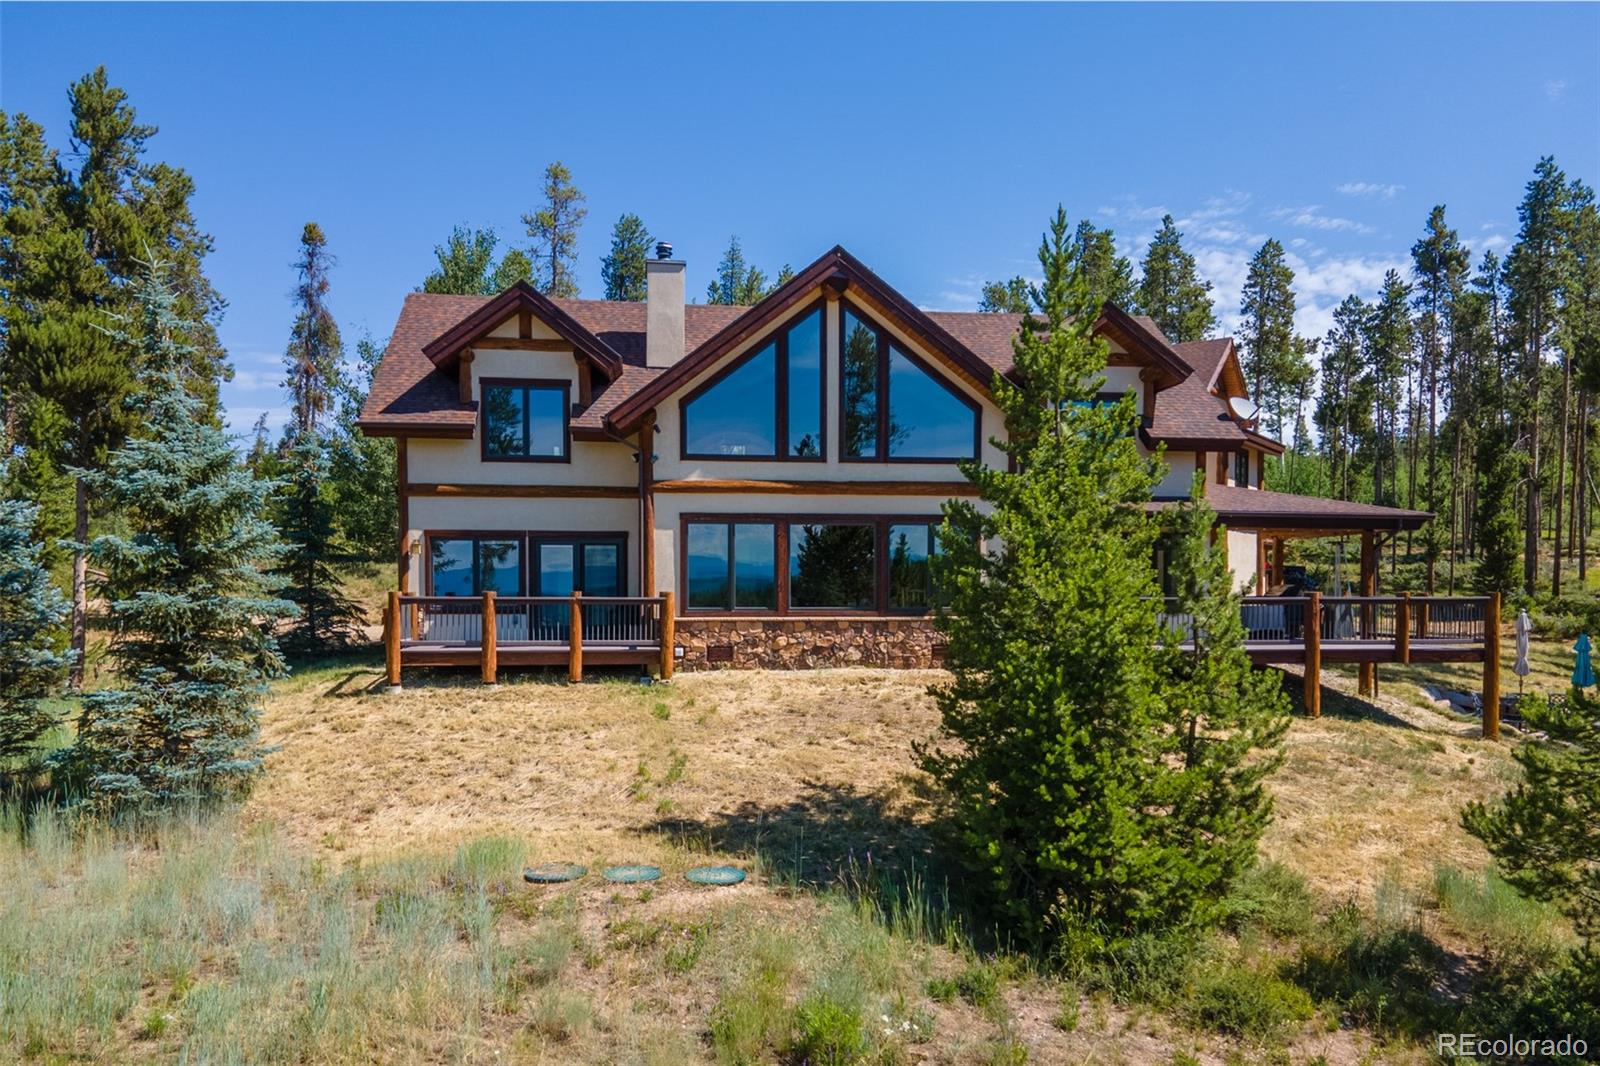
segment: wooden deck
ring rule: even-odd
[[[399,687],[404,666],[479,666],[484,683],[495,684],[500,666],[565,666],[572,681],[582,680],[584,666],[654,666],[665,679],[673,673],[673,595],[654,597],[499,597],[492,591],[477,597],[421,597],[391,592],[384,619],[387,675],[390,687]]]
[[[393,592],[385,614],[385,645],[389,684],[398,688],[403,667],[479,666],[484,683],[495,684],[499,666],[566,666],[570,680],[582,680],[584,666],[638,666],[656,669],[663,678],[672,677],[675,651],[673,594],[651,597],[499,597],[490,592],[478,597],[407,597]],[[1377,663],[1483,662],[1484,736],[1499,735],[1499,641],[1500,597],[1326,596],[1314,592],[1307,596],[1247,596],[1240,603],[1246,650],[1256,665],[1304,665],[1306,711],[1320,715],[1322,664],[1360,664],[1362,693],[1375,692]],[[1187,647],[1193,647],[1193,620],[1169,601],[1163,619]]]

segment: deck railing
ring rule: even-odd
[[[592,650],[658,652],[662,676],[671,678],[673,659],[673,595],[669,592],[657,597],[584,597],[580,592],[569,596],[501,597],[492,592],[472,597],[412,596],[391,592],[385,616],[385,642],[391,686],[399,684],[400,669],[407,651],[415,653],[456,649],[478,652],[485,682],[495,681],[500,649],[568,650],[569,677],[581,681],[584,647]]]
[[[1246,642],[1261,661],[1301,661],[1305,667],[1305,695],[1308,712],[1320,714],[1320,670],[1325,653],[1341,661],[1360,661],[1366,671],[1380,661],[1411,663],[1414,653],[1447,658],[1481,658],[1484,663],[1484,736],[1498,737],[1500,596],[1327,596],[1314,592],[1304,596],[1244,596],[1240,604]],[[1169,596],[1163,606],[1162,623],[1180,642],[1193,643],[1196,637],[1194,617],[1180,612],[1178,602]]]

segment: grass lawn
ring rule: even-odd
[[[1063,981],[984,948],[994,931],[959,928],[945,899],[960,877],[940,862],[926,782],[913,770],[912,743],[932,737],[937,719],[925,691],[941,674],[860,670],[691,674],[659,687],[616,678],[574,686],[509,672],[494,690],[465,675],[408,675],[404,693],[379,694],[380,663],[362,658],[305,670],[273,690],[264,732],[281,749],[243,809],[133,837],[99,832],[77,842],[54,819],[41,819],[27,847],[8,832],[0,846],[0,1046],[41,1061],[243,1061],[1157,1063],[1430,1061],[1420,1023],[1504,959],[1545,959],[1566,936],[1559,923],[1485,874],[1487,855],[1457,824],[1463,802],[1500,793],[1514,777],[1509,745],[1480,742],[1466,719],[1433,710],[1410,681],[1388,671],[1379,701],[1356,701],[1353,680],[1333,673],[1323,719],[1294,721],[1286,765],[1273,782],[1279,813],[1262,849],[1272,863],[1245,889],[1253,908],[1187,964]],[[1392,974],[1362,974],[1350,960],[1376,942],[1402,945],[1400,1005],[1386,999]],[[560,860],[589,865],[590,876],[568,887],[532,888],[517,876],[525,863]],[[682,871],[709,862],[737,862],[753,875],[737,888],[694,888]],[[598,869],[625,861],[659,864],[664,876],[652,886],[607,885]]]

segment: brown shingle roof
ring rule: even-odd
[[[469,434],[477,417],[475,405],[460,403],[455,376],[440,371],[422,349],[489,303],[493,297],[408,293],[389,345],[377,371],[360,422],[372,433],[432,429]],[[665,371],[644,366],[646,304],[597,300],[556,300],[552,302],[616,353],[624,363],[616,380],[600,385],[589,407],[573,415],[573,427],[599,431],[607,414]],[[1023,317],[1015,314],[932,311],[926,317],[995,372],[1006,373],[1014,366],[1011,340]],[[711,305],[688,305],[685,309],[685,348],[692,353],[747,313],[752,308]],[[1152,319],[1138,315],[1134,320],[1157,339],[1166,340]],[[1210,377],[1210,372],[1191,374],[1181,388]]]
[[[1207,501],[1225,524],[1241,528],[1256,528],[1354,530],[1415,530],[1432,516],[1424,512],[1235,486],[1211,484],[1207,488]],[[1150,506],[1157,508],[1175,506],[1175,499],[1159,499]]]
[[[491,301],[491,297],[409,293],[361,414],[363,427],[378,430],[430,427],[473,428],[476,407],[460,403],[457,380],[437,369],[422,348]],[[574,426],[599,429],[604,413],[662,371],[644,367],[645,304],[641,303],[591,300],[557,300],[553,302],[617,353],[624,363],[620,376],[597,393],[591,406],[574,417]],[[706,341],[748,308],[690,304],[685,309],[685,343],[690,349]]]

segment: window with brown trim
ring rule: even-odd
[[[481,456],[484,461],[564,462],[570,459],[570,383],[562,380],[484,379],[480,382],[480,406]]]
[[[840,316],[841,382],[840,386],[841,458],[847,461],[944,462],[977,458],[981,440],[980,406],[946,382],[942,376],[891,339],[886,331],[845,305]]]
[[[815,613],[922,613],[935,603],[929,558],[937,553],[937,531],[942,519],[924,516],[836,515],[696,515],[683,518],[679,592],[688,611],[710,612]]]
[[[1250,484],[1250,451],[1241,449],[1235,456],[1233,482],[1238,486],[1247,488]]]
[[[769,459],[821,461],[825,455],[823,345],[823,310],[819,303],[683,398],[680,406],[682,434],[681,451],[685,458],[720,459]]]
[[[502,596],[565,596],[577,591],[596,596],[625,596],[628,580],[627,533],[492,531],[425,531],[426,562],[423,586],[431,596],[476,596],[491,590]]]

